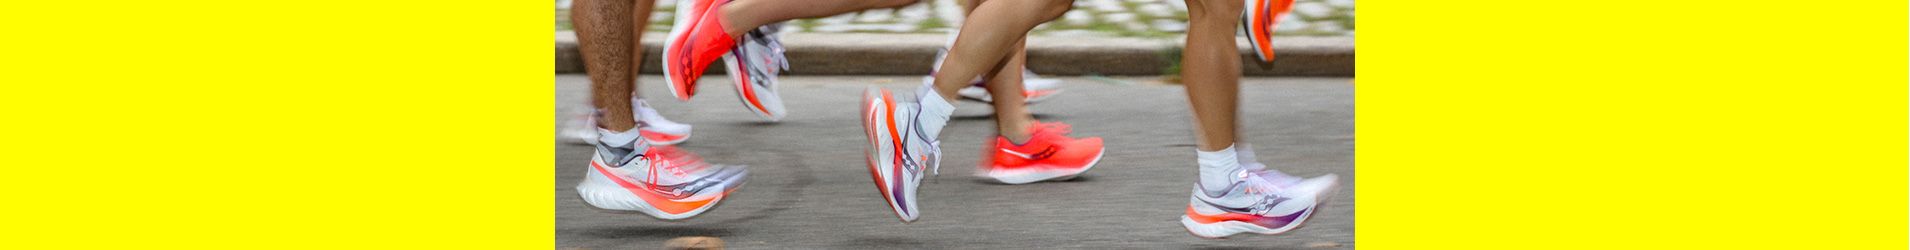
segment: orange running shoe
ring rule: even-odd
[[[722,15],[720,6],[731,0],[682,0],[678,5],[673,26],[670,35],[665,41],[664,53],[662,60],[666,84],[670,88],[673,95],[681,100],[687,100],[695,94],[696,82],[708,67],[733,49],[736,44],[735,36],[727,33],[721,21]]]
[[[992,159],[982,163],[978,176],[1008,184],[1022,184],[1050,180],[1066,180],[1071,179],[1092,168],[1104,154],[1104,147],[1101,138],[1095,137],[1080,139],[1066,137],[1067,133],[1071,132],[1069,125],[1062,123],[1041,123],[1037,122],[1028,141],[1024,144],[1016,145],[1004,137],[999,136],[992,142],[984,145],[985,159]]]
[[[1241,15],[1242,28],[1257,58],[1264,62],[1271,62],[1274,58],[1273,47],[1270,40],[1279,17],[1290,10],[1294,2],[1293,0],[1246,0],[1246,8]]]

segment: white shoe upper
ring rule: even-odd
[[[1197,184],[1190,202],[1196,211],[1205,214],[1216,214],[1224,212],[1239,213],[1246,213],[1269,217],[1290,216],[1306,212],[1315,208],[1337,185],[1337,176],[1332,174],[1311,178],[1288,180],[1269,180],[1265,174],[1254,171],[1241,171],[1236,175],[1239,180],[1226,187],[1203,187]]]
[[[786,110],[778,91],[779,82],[777,78],[781,71],[788,69],[789,65],[784,55],[784,50],[779,40],[780,23],[763,26],[746,34],[736,47],[722,57],[729,75],[736,84],[738,96],[744,106],[765,119],[776,122],[786,116]]]
[[[655,109],[651,107],[642,99],[633,99],[633,113],[640,121],[639,130],[676,136],[687,136],[692,130],[692,125],[684,124],[671,121],[664,117]],[[597,142],[599,134],[594,115],[584,114],[575,116],[567,122],[560,133],[566,142],[580,144],[593,144]],[[669,145],[658,143],[652,142],[658,145]]]
[[[1023,66],[1022,75],[1024,91],[1035,92],[1051,92],[1060,90],[1060,80],[1041,77]],[[958,90],[958,95],[967,99],[985,102],[992,102],[992,97],[983,85],[984,80],[979,76],[971,81],[971,85]],[[936,58],[932,65],[930,76],[924,77],[924,82],[931,84],[935,81],[934,74],[942,67],[948,52],[948,48],[952,46],[959,33],[959,29],[950,31],[948,38],[948,43],[942,48],[937,51]],[[1044,100],[1049,96],[1030,97],[1026,102],[1033,103]]]
[[[678,136],[683,136],[689,134],[692,130],[692,125],[677,123],[666,118],[657,110],[651,106],[644,99],[638,99],[633,101],[633,107],[639,118],[642,125],[639,129],[647,131]]]
[[[905,222],[916,220],[920,215],[916,191],[922,179],[927,175],[938,171],[941,158],[939,144],[935,139],[940,129],[947,121],[947,111],[927,112],[919,102],[906,102],[881,99],[880,90],[872,88],[864,94],[869,113],[863,114],[873,147],[869,152],[872,173],[876,179],[877,187],[884,193],[898,216]],[[894,122],[889,123],[891,115]],[[946,110],[952,107],[941,107]]]

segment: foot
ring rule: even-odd
[[[1289,11],[1294,1],[1290,0],[1246,0],[1246,7],[1241,16],[1243,30],[1257,58],[1264,62],[1271,62],[1274,58],[1272,45],[1270,40],[1279,17]]]
[[[1070,127],[1063,123],[1037,123],[1028,141],[1020,145],[1016,145],[1004,137],[997,136],[995,140],[984,147],[985,159],[993,159],[983,163],[977,174],[983,178],[1009,184],[1022,184],[1050,180],[1064,180],[1071,179],[1092,168],[1103,157],[1104,147],[1101,139],[1097,137],[1078,139],[1066,137]]]
[[[1267,235],[1283,233],[1298,228],[1315,214],[1332,196],[1337,187],[1337,176],[1330,174],[1318,177],[1301,179],[1269,170],[1245,170],[1236,172],[1236,181],[1225,187],[1206,187],[1196,184],[1188,207],[1181,221],[1186,229],[1195,236],[1206,238],[1222,238],[1241,233],[1251,233]]]
[[[898,217],[905,222],[911,222],[919,218],[920,213],[916,199],[917,188],[929,169],[937,169],[940,160],[938,142],[933,139],[935,132],[925,132],[923,122],[946,122],[945,118],[939,121],[932,118],[924,120],[919,103],[897,101],[888,91],[871,88],[865,92],[862,105],[862,121],[871,146],[867,151],[869,169],[876,186]]]
[[[652,145],[674,145],[687,140],[692,129],[691,125],[683,124],[670,121],[641,99],[633,100],[635,115],[639,120],[638,128],[641,136],[650,141]],[[566,142],[581,144],[595,144],[599,136],[597,126],[593,115],[585,114],[575,116],[567,122],[561,133]]]
[[[769,121],[778,121],[786,115],[786,111],[778,93],[778,83],[777,78],[781,71],[788,68],[779,39],[780,23],[765,26],[745,34],[742,42],[722,56],[730,76],[735,84],[737,92],[745,107]]]
[[[594,207],[616,212],[636,212],[667,220],[686,219],[700,214],[715,206],[731,192],[745,183],[748,169],[743,166],[706,164],[695,154],[668,146],[653,146],[640,137],[600,130],[604,136],[600,139],[585,178],[576,188],[586,203]]]
[[[687,100],[694,95],[697,81],[709,65],[730,51],[736,44],[734,37],[726,32],[720,20],[722,15],[719,7],[731,0],[680,0],[670,35],[665,41],[664,53],[662,60],[666,85],[669,86],[674,96],[682,100]]]

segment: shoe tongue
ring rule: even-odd
[[[647,151],[650,147],[647,141],[640,138],[629,136],[636,134],[637,129],[632,129],[622,133],[612,133],[607,130],[599,129],[600,136],[596,144],[600,155],[604,156],[606,160],[612,163],[613,167],[620,167],[641,156],[641,153]]]

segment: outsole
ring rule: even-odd
[[[1033,178],[1029,181],[1010,181],[995,175],[987,174],[984,171],[980,176],[985,179],[991,180],[997,183],[1014,185],[1025,184],[1047,181],[1061,181],[1070,180],[1076,178],[1097,166],[1099,161],[1105,156],[1105,148],[1103,148],[1089,164],[1079,171],[1065,174],[1054,174],[1041,177]]]
[[[721,205],[730,193],[742,187],[746,182],[738,183],[736,187],[729,187],[714,199],[706,206],[681,214],[671,214],[654,211],[655,208],[637,198],[628,190],[618,187],[604,187],[612,184],[604,183],[609,177],[597,172],[594,168],[587,173],[584,181],[576,187],[579,197],[583,199],[588,206],[601,212],[620,214],[643,214],[655,219],[667,221],[677,221],[690,219],[701,215]]]
[[[652,140],[649,139],[651,138],[645,137],[646,140],[650,140],[651,144],[654,145],[664,146],[677,145],[687,141],[691,137],[692,133],[684,133],[681,137],[675,140],[666,141]]]
[[[873,87],[869,90],[865,91],[862,104],[862,117],[865,130],[870,146],[865,153],[872,182],[892,213],[905,223],[912,222],[895,210],[897,206],[895,201],[885,186],[878,164],[883,144],[878,140],[877,127],[876,102],[879,100],[886,103],[892,101],[890,93],[884,89],[880,91],[881,96],[875,96],[877,92]]]
[[[689,100],[689,96],[682,93],[677,86],[677,81],[675,80],[672,68],[673,62],[670,55],[670,51],[674,51],[677,44],[678,37],[687,32],[687,28],[690,22],[684,21],[690,17],[686,14],[693,8],[691,4],[696,0],[678,0],[676,6],[681,7],[675,10],[673,25],[668,36],[665,38],[663,54],[660,58],[662,65],[663,78],[672,95],[680,100],[685,101]]]
[[[1324,213],[1329,206],[1331,200],[1336,196],[1340,187],[1337,183],[1326,192],[1316,202],[1311,212],[1301,218],[1291,227],[1269,233],[1262,233],[1245,231],[1229,233],[1224,235],[1213,237],[1203,236],[1193,231],[1193,229],[1185,226],[1191,219],[1183,215],[1182,218],[1183,227],[1187,233],[1193,236],[1205,239],[1215,240],[1219,240],[1245,233],[1260,235],[1276,235],[1304,228],[1312,219],[1313,215]]]
[[[1274,58],[1271,46],[1272,30],[1279,20],[1267,20],[1265,37],[1257,36],[1262,32],[1256,32],[1254,27],[1257,26],[1256,21],[1263,19],[1273,19],[1278,18],[1281,13],[1277,13],[1272,10],[1272,6],[1278,4],[1274,1],[1283,1],[1281,0],[1254,0],[1243,11],[1241,18],[1243,33],[1249,41],[1252,48],[1257,59],[1263,62],[1271,62]],[[1266,47],[1263,51],[1262,44]]]

